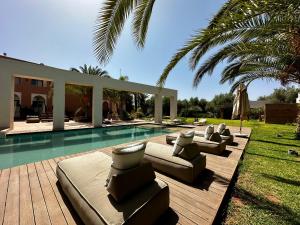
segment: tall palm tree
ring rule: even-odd
[[[218,64],[227,59],[229,64],[224,70],[220,82],[223,83],[228,81],[233,83],[233,89],[240,83],[249,83],[257,79],[273,79],[281,81],[282,84],[295,83],[300,84],[300,0],[228,0],[211,20],[207,28],[198,30],[186,43],[183,47],[176,52],[164,70],[158,82],[159,86],[164,84],[170,72],[184,56],[191,52],[189,63],[192,70],[196,70],[194,78],[193,85],[197,86],[205,74],[211,75]],[[155,0],[106,0],[103,7],[100,11],[99,18],[96,28],[94,42],[96,56],[101,63],[107,62],[111,56],[117,39],[121,32],[125,22],[129,15],[133,12],[132,30],[134,39],[138,47],[142,48],[145,42],[148,25]],[[219,51],[210,57],[198,67],[199,62],[208,51],[217,46],[222,47]]]

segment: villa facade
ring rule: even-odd
[[[40,115],[44,113],[52,113],[53,106],[52,103],[52,86],[51,81],[47,81],[41,80],[31,79],[16,77],[14,81],[14,119],[17,120],[24,119],[28,115]],[[66,115],[73,118],[76,112],[82,105],[78,99],[78,95],[70,92],[66,92],[65,97],[65,107]],[[104,98],[102,103],[103,105],[103,112],[105,118],[109,112],[113,109],[112,104],[109,100]],[[85,96],[90,100],[92,96]]]
[[[80,85],[90,87],[92,88],[92,122],[94,127],[101,126],[103,121],[103,104],[98,104],[103,102],[103,89],[106,88],[121,91],[126,91],[151,94],[155,96],[155,105],[154,120],[157,124],[162,122],[162,97],[165,96],[170,98],[170,116],[173,120],[177,115],[177,90],[153,86],[131,82],[118,80],[110,78],[93,76],[84,76],[80,73],[72,71],[60,69],[22,60],[1,56],[0,59],[0,81],[1,85],[0,92],[1,99],[0,104],[0,128],[3,129],[13,128],[13,124],[15,113],[15,104],[22,104],[22,97],[17,89],[15,90],[15,78],[24,78],[32,81],[28,81],[31,85],[35,85],[36,90],[40,90],[40,88],[47,88],[50,81],[53,85],[52,111],[53,113],[53,130],[59,130],[64,129],[64,122],[66,110],[66,84]],[[34,95],[30,95],[31,103],[40,104],[41,98]],[[15,92],[20,102],[15,102]],[[42,107],[36,107],[41,110],[45,109]],[[33,80],[41,80],[44,82],[35,81]],[[37,94],[42,97],[42,93]]]

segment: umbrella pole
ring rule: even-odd
[[[242,119],[240,114],[240,135],[242,132]]]

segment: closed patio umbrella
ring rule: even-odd
[[[242,121],[246,119],[248,119],[249,111],[250,113],[250,108],[247,90],[247,88],[244,84],[240,84],[237,90],[233,105],[232,119],[240,117],[240,133],[236,135],[241,136],[245,136],[247,135],[242,135]]]

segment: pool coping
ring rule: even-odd
[[[75,128],[59,130],[47,130],[33,131],[29,132],[27,131],[23,131],[11,133],[9,133],[10,129],[5,129],[0,131],[0,138],[5,138],[6,136],[23,135],[34,134],[45,133],[60,132],[64,132],[80,130],[91,129],[106,128],[113,127],[130,126],[143,125],[147,124],[152,125],[159,125],[163,127],[165,127],[165,125],[157,123],[147,122],[134,122],[136,123],[113,124],[107,125],[103,125],[100,127],[87,127]]]

